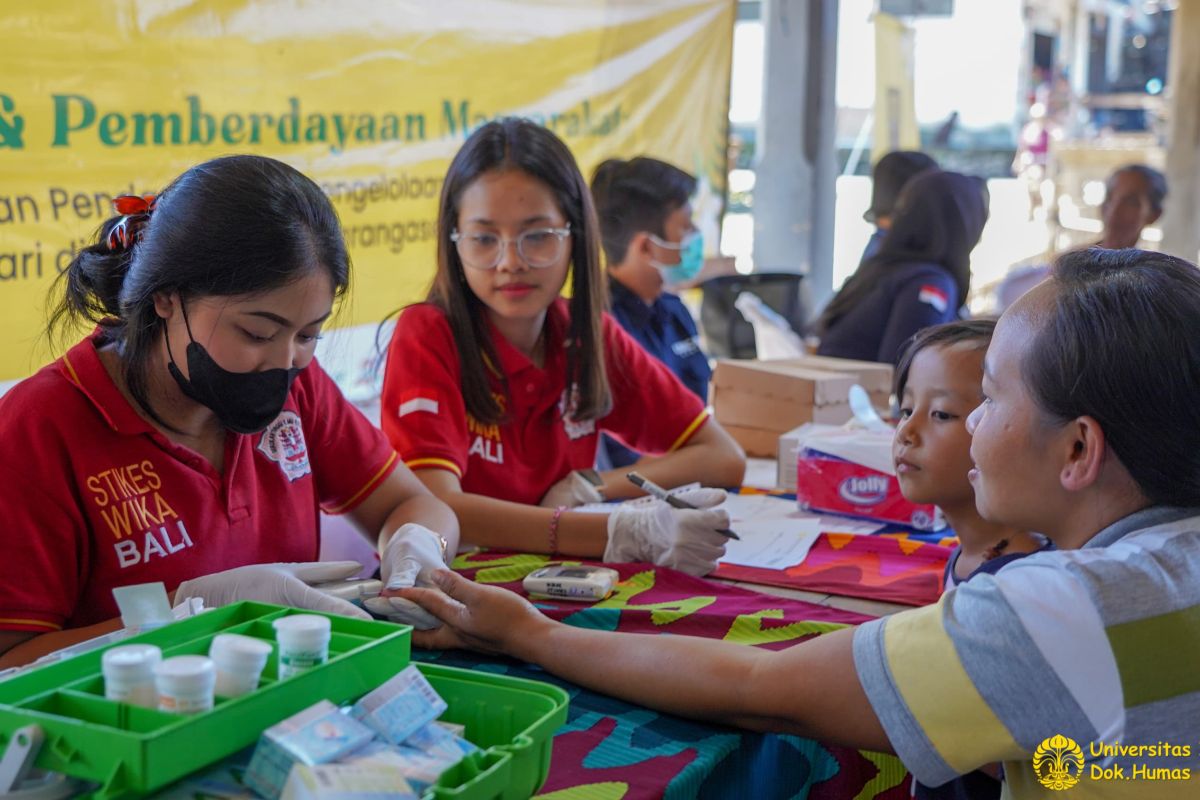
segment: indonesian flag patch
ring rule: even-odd
[[[941,289],[932,285],[922,285],[919,291],[918,300],[931,306],[940,313],[945,313],[948,307],[948,295]]]
[[[425,412],[437,415],[440,411],[436,392],[430,388],[420,388],[407,391],[402,396],[398,409],[398,416],[403,417],[414,412]]]

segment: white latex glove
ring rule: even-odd
[[[555,508],[560,507],[573,508],[584,504],[605,502],[605,498],[598,488],[576,470],[569,473],[549,489],[539,503],[541,507]]]
[[[333,597],[315,589],[310,585],[349,578],[362,570],[362,565],[353,561],[333,561],[329,562],[278,563],[248,565],[188,580],[181,583],[176,591],[175,602],[180,603],[190,598],[201,598],[207,607],[214,607],[244,600],[250,600],[365,619],[371,619],[367,613],[347,601]]]
[[[381,555],[381,579],[386,589],[435,586],[430,576],[434,570],[443,569],[447,566],[442,552],[443,540],[441,536],[423,526],[413,523],[407,523],[399,528],[388,541]]]
[[[724,553],[726,537],[716,531],[730,526],[730,519],[726,510],[714,508],[724,502],[726,494],[723,490],[700,488],[677,493],[678,498],[696,506],[695,510],[675,509],[662,500],[641,506],[618,506],[608,519],[608,542],[604,555],[604,562],[617,563],[636,561],[647,561],[698,576],[711,572]]]
[[[435,586],[431,576],[435,570],[447,568],[442,553],[442,538],[431,530],[415,523],[406,523],[388,541],[381,555],[381,578],[387,590],[416,587],[426,588]],[[421,630],[427,630],[440,626],[440,622],[414,602],[398,597],[377,597],[364,600],[364,606],[373,613]]]

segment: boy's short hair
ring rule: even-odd
[[[633,236],[644,231],[663,237],[666,218],[689,201],[697,186],[697,178],[670,164],[650,157],[638,157],[631,160],[610,159],[600,164],[593,174],[591,189],[600,224],[602,241],[608,265],[618,264],[624,259]]]
[[[913,361],[919,352],[932,346],[950,346],[966,342],[975,343],[979,349],[987,349],[995,330],[997,320],[993,318],[977,318],[975,319],[954,321],[922,329],[910,338],[903,351],[895,371],[894,388],[897,402],[899,402],[906,386],[909,372]]]

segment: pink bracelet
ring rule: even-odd
[[[555,509],[548,528],[549,547],[550,555],[558,554],[558,526],[563,512],[567,510],[567,506],[558,506]]]

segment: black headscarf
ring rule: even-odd
[[[891,229],[887,233],[878,252],[856,271],[827,306],[816,326],[818,333],[823,333],[837,319],[869,293],[880,276],[894,265],[902,263],[936,264],[947,270],[957,283],[959,303],[965,302],[970,288],[970,253],[978,242],[988,217],[989,197],[985,182],[976,177],[933,169],[917,175],[905,185],[894,209]]]

